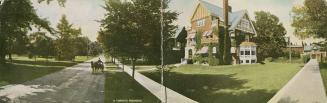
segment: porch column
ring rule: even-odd
[[[250,45],[250,64],[252,64],[252,47]]]

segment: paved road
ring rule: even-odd
[[[326,97],[325,90],[321,76],[318,63],[317,60],[313,59],[315,60],[310,60],[301,70],[276,94],[268,103],[327,103],[327,99]]]
[[[69,67],[63,70],[45,76],[19,85],[13,85],[5,86],[0,92],[0,96],[6,96],[12,99],[16,103],[104,103],[104,85],[105,79],[102,73],[95,74],[91,74],[90,63],[86,62],[85,63],[81,63],[72,67]],[[100,56],[104,62],[105,58],[102,56]],[[94,61],[99,58],[95,58]]]
[[[165,99],[164,95],[164,87],[160,84],[154,81],[147,77],[136,71],[135,72],[134,79],[140,84],[148,90],[154,95],[162,101],[166,100]],[[199,103],[195,101],[180,94],[168,88],[166,88],[167,92],[167,103]],[[122,68],[124,67],[124,72],[128,73],[131,77],[132,75],[132,69],[129,67],[125,65],[123,66],[118,60],[114,60],[117,62],[115,63],[120,65],[118,66]]]

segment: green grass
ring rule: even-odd
[[[327,94],[327,63],[320,63],[320,70],[324,84],[326,92]]]
[[[64,69],[66,67],[72,66],[76,64],[81,62],[82,61],[77,62],[65,61],[55,61],[54,59],[36,58],[36,62],[35,59],[30,59],[27,57],[20,56],[16,56],[14,57],[13,58],[13,63],[9,63],[5,65],[0,65],[0,86],[11,84],[18,84],[35,79],[54,72]]]
[[[132,78],[127,74],[123,72],[117,71],[112,71],[118,69],[114,67],[111,67],[106,69],[112,70],[106,73],[105,92],[105,103],[112,103],[115,101],[119,103],[129,103],[126,101],[131,100],[137,103],[160,103],[159,99],[158,99],[142,86],[139,84]]]
[[[187,65],[176,68],[166,73],[165,80],[166,81],[165,85],[169,88],[178,92],[192,99],[201,103],[263,103],[267,102],[270,98],[292,78],[301,68],[304,64],[298,64],[268,63],[263,65],[259,64],[253,65],[222,66],[217,66],[213,67],[194,65]],[[150,72],[143,72],[145,75],[158,82],[160,82],[160,73],[155,71]]]
[[[76,56],[74,60],[76,62],[83,62],[91,59],[95,57],[89,56]]]

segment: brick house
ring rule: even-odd
[[[228,14],[227,17],[229,33],[231,37],[231,41],[232,45],[231,52],[233,56],[233,64],[249,64],[256,63],[257,59],[256,54],[256,46],[254,42],[253,44],[252,38],[256,36],[256,32],[252,23],[249,18],[247,10],[243,10],[232,12],[232,8],[224,3],[224,7],[228,7],[230,9],[225,9],[205,1],[200,0],[196,7],[190,19],[191,27],[187,29],[188,34],[187,35],[187,42],[185,50],[185,59],[192,59],[195,55],[199,55],[208,53],[208,44],[215,44],[219,46],[218,42],[219,36],[217,35],[224,35],[223,31],[225,26],[224,23],[226,20],[224,14]],[[204,46],[201,48],[196,48],[196,35],[201,33],[201,44]],[[213,53],[217,53],[217,47],[213,47]]]

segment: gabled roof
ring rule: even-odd
[[[207,9],[209,13],[213,16],[219,17],[222,21],[224,21],[224,17],[223,10],[224,12],[223,8],[222,8],[218,6],[203,0],[199,0],[199,4],[197,5],[201,5]],[[248,14],[247,10],[238,10],[240,11],[230,12],[229,13],[229,24],[231,25],[229,29],[232,30],[236,28],[242,18],[247,14]],[[253,25],[251,21],[251,25],[253,28]],[[256,35],[256,31],[254,29],[254,31]]]
[[[176,29],[176,33],[171,37],[173,38],[177,38],[180,34],[184,28],[185,27],[179,27]]]

